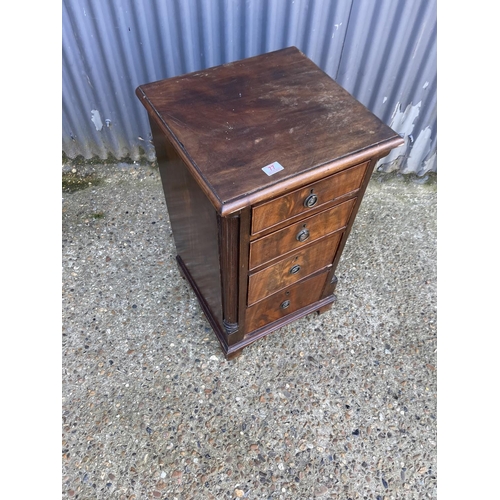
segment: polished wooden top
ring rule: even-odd
[[[296,48],[291,47],[235,62],[139,86],[136,93],[152,117],[170,139],[195,178],[214,205],[223,215],[247,205],[270,198],[284,188],[291,189],[377,155],[382,156],[403,142],[401,138]],[[261,169],[277,161],[284,168],[269,176]]]

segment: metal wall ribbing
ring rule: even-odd
[[[140,84],[193,71],[295,45],[385,122],[405,137],[405,144],[379,162],[379,170],[421,174],[436,170],[437,132],[436,104],[437,82],[436,59],[436,0],[101,0],[62,0],[63,92],[63,151],[68,158],[128,158],[136,160],[143,154],[153,161],[154,155],[146,113],[135,95],[135,88]]]

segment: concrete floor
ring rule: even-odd
[[[192,292],[177,270],[174,244],[157,168],[137,165],[79,166],[76,173],[65,174],[63,196],[63,357],[62,490],[64,499],[302,499],[421,499],[437,497],[436,442],[436,181],[419,184],[402,176],[373,176],[338,268],[337,302],[325,315],[312,314],[249,346],[235,362],[227,362]]]

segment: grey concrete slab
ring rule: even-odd
[[[63,395],[62,490],[64,499],[292,499],[419,499],[436,497],[436,197],[436,182],[419,184],[404,176],[373,176],[338,268],[337,301],[332,310],[320,316],[314,313],[246,348],[238,360],[227,363],[193,293],[176,269],[174,244],[157,168],[137,165],[84,166],[64,175],[66,188],[75,192],[63,191],[63,302],[62,379]]]

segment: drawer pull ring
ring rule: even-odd
[[[290,305],[290,300],[286,300],[282,302],[280,306],[281,309],[285,309],[289,307]]]
[[[300,265],[294,265],[289,271],[290,274],[296,274],[300,271],[301,267]]]
[[[307,229],[303,229],[297,234],[296,239],[301,242],[305,241],[310,235],[309,231]]]
[[[317,204],[318,199],[317,195],[313,194],[311,194],[305,199],[304,204],[305,207],[310,208]]]

